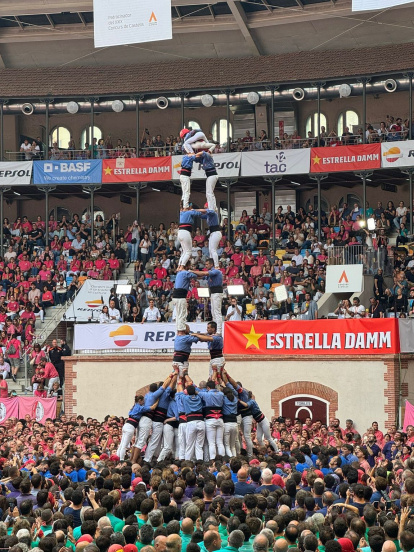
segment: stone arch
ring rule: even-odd
[[[316,382],[306,381],[296,381],[281,386],[273,390],[271,394],[271,406],[274,411],[274,416],[279,416],[279,403],[280,401],[293,395],[312,395],[329,402],[329,417],[335,417],[338,409],[338,394],[335,390],[331,388]]]

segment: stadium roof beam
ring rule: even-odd
[[[24,26],[22,22],[21,21],[18,16],[14,16],[14,18],[18,24],[21,30],[24,30]]]
[[[300,8],[304,9],[304,6],[301,0],[296,0],[296,2]]]
[[[247,17],[245,12],[239,0],[227,0],[227,3],[239,27],[239,28],[248,44],[252,54],[260,57],[261,53],[252,35],[248,26]]]

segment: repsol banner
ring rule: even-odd
[[[222,178],[231,178],[238,177],[240,173],[241,161],[241,153],[224,153],[222,154],[216,154],[211,157],[213,157],[217,173]],[[182,156],[172,156],[172,177],[174,180],[178,180],[180,176],[179,170],[181,169]],[[206,179],[206,175],[199,162],[196,160],[193,165],[191,179]]]
[[[392,319],[344,319],[335,321],[327,320],[302,321],[298,320],[280,321],[253,321],[227,322],[224,337],[224,354],[259,355],[354,355],[374,355],[395,354],[400,351],[398,328],[398,320]]]
[[[74,342],[74,346],[75,350],[92,350],[115,349],[119,350],[132,349],[145,349],[149,350],[164,349],[173,349],[176,332],[176,327],[175,323],[153,323],[135,324],[121,323],[119,324],[98,324],[75,325]],[[191,332],[205,333],[206,323],[189,323]],[[207,349],[207,343],[200,342],[192,345],[192,349]]]
[[[21,162],[0,162],[0,186],[17,185],[29,185],[31,180],[33,163],[32,161],[25,161]]]
[[[109,306],[109,298],[111,294],[111,289],[116,287],[117,284],[128,284],[127,280],[110,281],[96,280],[86,280],[76,296],[74,301],[65,313],[66,320],[77,322],[87,322],[90,320],[98,320],[104,305]]]

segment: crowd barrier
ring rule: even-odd
[[[233,322],[224,322],[224,353],[247,356],[262,355],[300,355],[304,356],[337,355],[377,355],[407,353],[414,353],[414,319],[400,319],[390,318],[382,319],[360,318],[362,319],[314,320],[260,320]],[[116,353],[141,354],[172,353],[177,327],[172,323],[155,323],[133,324],[84,324],[75,326],[74,339],[74,354],[112,354]],[[191,331],[205,333],[205,323],[189,323]],[[194,353],[207,353],[207,343],[193,344]]]
[[[27,415],[29,415],[31,420],[44,424],[47,418],[56,419],[57,407],[57,398],[45,398],[22,396],[18,397],[4,398],[0,398],[0,425],[3,425],[7,419],[14,418],[23,419]]]
[[[320,147],[301,149],[250,151],[238,153],[222,153],[213,155],[218,175],[222,178],[281,176],[318,173],[373,170],[384,168],[414,167],[414,140],[405,141],[330,147]],[[40,161],[0,162],[0,185],[20,185],[32,183],[36,185],[77,184],[90,184],[178,180],[182,156],[173,155],[164,157],[151,157],[104,159],[73,159]],[[206,178],[200,164],[195,162],[193,178]]]

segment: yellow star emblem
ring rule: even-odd
[[[265,334],[260,334],[256,333],[253,325],[252,324],[250,331],[251,332],[247,334],[243,334],[243,335],[247,340],[246,349],[250,347],[251,346],[253,346],[260,350],[259,343],[259,339]]]
[[[105,175],[111,175],[112,173],[112,169],[111,167],[107,167],[106,169],[105,167]]]
[[[315,165],[318,164],[318,166],[321,160],[321,158],[317,156],[317,154],[315,154],[315,156],[313,158],[313,162]]]

